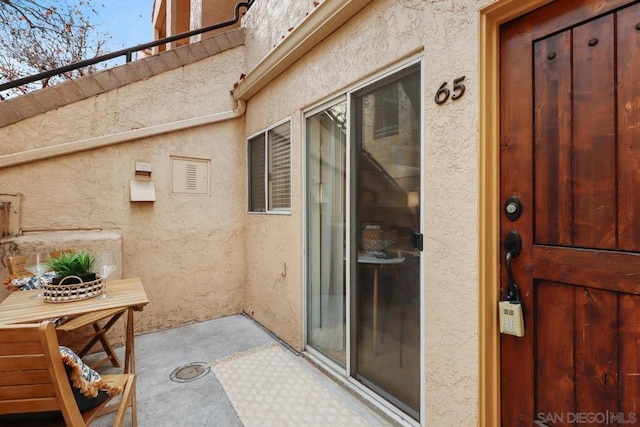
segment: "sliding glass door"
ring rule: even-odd
[[[420,224],[421,192],[421,109],[420,66],[414,65],[346,95],[340,100],[306,114],[306,217],[307,223],[306,296],[306,345],[344,369],[345,374],[416,419],[420,414],[421,306],[420,290],[422,238]]]
[[[307,315],[307,328],[308,344],[344,367],[346,358],[345,327],[345,264],[346,254],[345,235],[346,197],[345,176],[346,136],[345,129],[346,101],[341,101],[307,118],[306,122],[307,142],[307,275],[308,288]]]
[[[355,378],[415,418],[419,419],[420,397],[420,251],[422,237],[420,233],[421,156],[420,129],[421,100],[419,67],[415,66],[367,87],[353,94],[353,110],[352,151],[355,162],[352,226],[352,245],[351,316],[351,371]]]

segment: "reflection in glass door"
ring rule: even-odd
[[[345,221],[346,199],[345,175],[346,137],[345,128],[346,102],[342,101],[307,118],[306,123],[307,145],[307,312],[307,341],[309,345],[344,367],[346,359],[345,326]]]
[[[416,65],[350,94],[343,100],[310,112],[305,118],[306,140],[306,228],[307,238],[306,281],[306,345],[342,367],[345,373],[417,420],[420,412],[420,357],[421,353],[420,300],[420,250],[415,238],[420,237],[421,151],[421,127],[420,66]]]
[[[413,417],[419,419],[420,397],[420,254],[414,243],[416,236],[420,239],[421,150],[420,137],[421,92],[419,66],[414,66],[355,93],[353,100],[353,134],[352,148],[356,165],[354,173],[355,187],[352,227],[352,237],[351,326],[351,375]]]

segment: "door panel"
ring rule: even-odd
[[[346,254],[346,133],[346,101],[343,100],[311,116],[306,118],[307,154],[307,344],[342,366],[346,366],[346,308],[345,258]]]
[[[361,91],[354,95],[355,112],[354,147],[357,160],[355,188],[356,200],[354,224],[356,250],[351,260],[356,280],[352,283],[355,306],[352,315],[352,376],[417,420],[420,416],[420,252],[414,248],[413,236],[420,231],[421,158],[420,129],[420,70],[418,66],[412,66]]]
[[[550,426],[573,425],[580,413],[596,414],[584,425],[601,425],[612,422],[628,421],[638,413],[640,358],[636,354],[640,330],[640,198],[636,195],[640,179],[640,75],[637,68],[640,52],[640,3],[585,1],[556,1],[501,28],[501,198],[517,195],[523,203],[523,213],[515,223],[501,217],[501,237],[516,229],[523,238],[522,254],[511,265],[521,291],[525,316],[525,335],[522,339],[506,335],[501,336],[501,390],[502,426],[531,426],[535,420]],[[503,270],[500,287],[503,295],[507,277]]]
[[[616,184],[615,161],[614,63],[613,26],[613,16],[611,14],[573,29],[573,132],[573,171],[572,178],[574,189],[574,242],[575,246],[606,249],[616,248],[615,194]]]
[[[575,387],[574,362],[574,323],[573,314],[575,307],[575,296],[572,288],[551,282],[541,281],[536,286],[536,340],[539,344],[537,350],[540,355],[535,362],[537,377],[536,399],[538,411],[549,413],[553,411],[570,412],[575,408],[575,397],[573,391]],[[558,325],[565,325],[560,329]]]
[[[640,396],[638,387],[640,382],[635,374],[639,365],[637,351],[640,297],[579,286],[568,286],[564,284],[538,280],[536,284],[536,361],[536,414],[564,414],[566,425],[571,413],[624,413],[627,420],[636,411]],[[550,425],[565,425],[565,423],[546,423]]]
[[[617,340],[624,337],[617,337],[617,299],[615,293],[597,289],[590,288],[574,287],[576,301],[575,320],[575,336],[576,408],[576,412],[604,412],[609,408],[617,408],[617,381],[618,367]]]
[[[640,331],[637,325],[640,324],[640,298],[632,295],[621,295],[619,302],[619,326],[620,335],[625,338],[620,340],[620,355],[619,359],[620,367],[620,371],[624,373],[620,380],[620,411],[624,413],[629,413],[637,410],[640,405],[640,375],[637,375],[640,364],[640,353],[638,350],[638,343],[640,343]]]
[[[570,178],[572,164],[571,153],[572,134],[571,129],[571,99],[568,95],[571,91],[571,34],[567,31],[538,42],[535,46],[535,99],[536,103],[535,140],[535,192],[536,242],[546,244],[571,245],[573,241],[572,230],[572,186]]]
[[[618,102],[617,106],[618,118],[618,160],[620,171],[618,178],[619,206],[618,214],[619,222],[619,243],[620,249],[629,250],[640,247],[640,189],[640,176],[637,172],[640,168],[640,140],[638,135],[640,131],[638,124],[640,120],[640,100],[637,96],[640,92],[640,49],[638,49],[638,38],[640,33],[636,28],[639,22],[638,13],[640,6],[636,5],[620,11],[617,15],[617,40]]]
[[[535,99],[536,105],[535,118],[536,242],[606,249],[616,249],[615,196],[616,192],[615,109],[614,78],[613,15],[608,16],[535,43],[534,50]],[[570,96],[572,85],[574,97]]]

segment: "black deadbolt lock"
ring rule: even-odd
[[[519,198],[515,196],[510,196],[507,200],[504,208],[506,217],[511,221],[516,221],[520,216],[522,212],[522,204],[519,199]]]

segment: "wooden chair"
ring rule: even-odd
[[[17,414],[30,414],[54,411],[60,411],[62,415],[57,417],[57,424],[50,418],[38,420],[18,421],[16,425],[57,425],[74,427],[87,425],[96,417],[108,411],[107,405],[112,402],[114,397],[121,396],[114,419],[114,426],[122,426],[128,406],[131,406],[132,427],[137,425],[136,399],[135,384],[137,377],[133,374],[104,375],[100,377],[109,384],[121,388],[121,393],[108,396],[107,400],[92,408],[81,413],[76,402],[62,359],[54,326],[51,322],[47,321],[38,324],[8,325],[0,325],[0,415]],[[9,421],[1,420],[0,424],[8,426]]]
[[[121,367],[122,365],[106,335],[109,330],[126,311],[126,309],[108,309],[76,317],[55,328],[59,331],[68,333],[86,326],[91,325],[95,331],[89,337],[88,343],[77,353],[81,358],[85,356],[94,345],[99,341],[106,356],[91,365],[94,370],[109,360],[114,367]],[[25,264],[27,256],[16,256],[12,257],[8,257],[8,266],[10,275],[16,278],[28,277],[33,275],[25,269]],[[59,256],[63,253],[71,252],[74,250],[64,250],[62,251],[50,252],[50,257],[55,258]],[[109,319],[102,327],[98,322]]]

